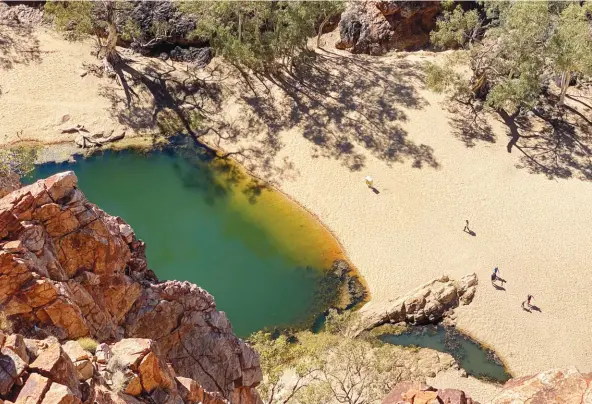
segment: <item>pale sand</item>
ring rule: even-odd
[[[253,98],[246,86],[230,76],[219,83],[223,89],[223,104],[210,117],[218,122],[222,135],[239,134],[230,141],[210,136],[209,141],[226,150],[235,150],[241,144],[260,150],[238,159],[248,168],[267,179],[322,220],[336,236],[368,284],[373,298],[364,310],[370,310],[374,303],[394,298],[445,273],[455,279],[476,271],[480,281],[474,302],[457,310],[458,327],[494,349],[504,360],[514,375],[523,375],[556,367],[576,366],[583,372],[592,371],[592,299],[589,294],[592,235],[592,183],[575,179],[554,181],[516,166],[523,164],[518,151],[506,152],[507,137],[501,123],[493,122],[497,143],[479,142],[469,148],[454,134],[441,97],[423,89],[421,77],[411,77],[420,70],[417,62],[442,57],[423,52],[373,58],[332,52],[321,67],[334,78],[332,83],[316,82],[307,92],[319,91],[325,107],[310,106],[309,98],[302,96],[303,107],[282,96],[276,87],[261,101],[259,113],[270,113],[265,125],[238,95]],[[15,140],[14,132],[22,130],[26,138],[36,138],[48,142],[73,138],[55,134],[55,122],[68,113],[76,123],[114,125],[109,103],[98,94],[103,87],[117,85],[105,79],[78,76],[81,58],[88,58],[88,44],[68,44],[47,33],[40,35],[43,49],[69,49],[67,55],[44,54],[40,65],[17,66],[0,74],[0,86],[10,91],[0,96],[0,142]],[[506,281],[504,292],[492,288],[489,276],[496,265]],[[542,312],[524,312],[520,305],[529,292]],[[479,381],[456,378],[455,386],[466,388],[469,393]],[[371,175],[380,194],[373,193],[363,182],[366,175]],[[461,231],[467,218],[477,236],[473,237]],[[324,76],[312,71],[306,79],[312,82]],[[395,144],[398,153],[385,153],[387,146]],[[484,386],[482,400],[494,394]],[[413,167],[419,153],[422,168]],[[590,120],[591,110],[582,109]]]

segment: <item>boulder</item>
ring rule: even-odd
[[[194,380],[182,377],[177,377],[176,380],[177,385],[180,396],[185,402],[211,404],[228,404],[229,402],[222,397],[219,393],[208,392]],[[243,399],[242,403],[247,403]],[[242,402],[240,401],[232,401],[235,402]]]
[[[77,371],[72,361],[64,351],[59,343],[54,343],[40,354],[29,366],[31,370],[44,376],[55,382],[62,384],[68,387],[77,397],[81,396],[79,388],[78,375]]]
[[[23,336],[19,334],[12,334],[7,336],[3,345],[5,349],[6,348],[10,349],[16,353],[25,363],[29,363],[29,358]]]
[[[32,373],[29,377],[20,392],[14,404],[42,404],[44,397],[49,389],[51,382],[49,379],[37,373]]]
[[[81,400],[67,387],[61,384],[53,382],[46,394],[41,404],[81,404]]]
[[[373,55],[381,55],[392,49],[399,50],[413,50],[427,46],[429,42],[429,34],[435,26],[436,18],[441,8],[439,1],[402,1],[398,0],[382,1],[364,0],[366,1],[349,1],[339,23],[340,35],[340,41],[335,45],[339,49],[346,49],[354,53],[365,53]]]
[[[142,360],[139,366],[140,379],[143,387],[143,390],[150,393],[154,390],[159,388],[167,390],[172,390],[176,387],[174,378],[174,374],[172,374],[164,362],[153,352],[149,352]]]
[[[357,331],[368,330],[383,324],[404,322],[417,325],[435,323],[441,321],[449,311],[457,307],[459,303],[468,304],[474,296],[477,285],[477,278],[475,274],[464,276],[459,283],[451,280],[446,276],[442,276],[413,290],[405,295],[382,304],[370,305],[362,308],[362,328]]]
[[[0,395],[4,396],[8,393],[14,384],[19,381],[21,376],[27,368],[27,363],[23,361],[19,355],[10,348],[2,348],[0,351]]]
[[[83,349],[78,342],[74,341],[67,341],[62,347],[67,355],[71,359],[75,366],[77,371],[79,381],[83,381],[88,379],[93,376],[93,370],[92,359],[91,354]]]

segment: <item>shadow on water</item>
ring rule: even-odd
[[[450,354],[469,375],[480,379],[497,383],[504,383],[512,377],[494,352],[486,348],[454,328],[439,326],[419,326],[397,335],[384,335],[379,338],[384,342],[400,346],[429,348]]]
[[[49,164],[38,166],[34,174],[35,179],[46,177],[60,171],[71,170],[76,171],[80,187],[89,199],[110,214],[120,216],[134,228],[138,237],[146,241],[148,263],[160,279],[186,280],[197,284],[214,295],[219,309],[226,312],[237,334],[244,337],[257,330],[275,327],[310,327],[318,315],[326,310],[337,298],[339,289],[329,269],[334,261],[344,257],[338,242],[310,214],[244,171],[231,161],[216,158],[204,148],[197,147],[189,138],[179,138],[164,147],[147,152],[129,150],[101,152],[87,158],[78,157],[75,163]]]

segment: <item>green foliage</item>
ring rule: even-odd
[[[437,21],[437,30],[430,33],[430,38],[433,44],[440,48],[455,48],[465,45],[473,36],[475,30],[480,26],[479,15],[477,10],[472,10],[465,13],[459,4],[453,11],[444,11],[442,18]]]
[[[14,174],[18,175],[20,177],[27,175],[34,169],[34,163],[37,157],[38,152],[38,148],[32,147],[24,147],[9,148],[0,148],[0,176],[4,177]]]
[[[592,21],[592,3],[585,3],[584,5],[574,4],[570,4],[561,12],[557,26],[549,44],[549,54],[555,67],[555,72],[577,72],[588,75],[592,75]]]
[[[289,2],[245,1],[238,2],[230,1],[218,2],[187,2],[182,5],[181,9],[198,15],[198,27],[192,35],[209,41],[218,54],[237,66],[244,67],[259,71],[274,68],[278,62],[284,62],[293,58],[306,47],[308,38],[316,34],[316,26],[331,15],[340,11],[342,6],[342,2],[315,2],[297,1]]]
[[[91,352],[89,353],[95,354],[97,349],[98,343],[97,341],[91,338],[87,337],[82,337],[84,338],[79,338],[77,341],[80,346],[86,351]]]
[[[360,402],[378,403],[399,379],[400,373],[396,358],[396,348],[390,345],[380,343],[374,338],[354,337],[351,331],[358,326],[359,315],[350,311],[339,314],[332,310],[328,316],[325,331],[315,334],[308,331],[302,331],[290,336],[260,332],[253,335],[249,340],[260,354],[264,380],[258,388],[265,403],[287,403],[316,404],[336,401],[346,403]],[[285,378],[286,374],[294,376]]]
[[[530,109],[537,103],[543,87],[549,79],[549,73],[559,74],[568,71],[563,81],[573,73],[590,74],[592,63],[592,36],[590,26],[590,4],[537,2],[484,2],[485,17],[481,18],[474,10],[465,12],[459,6],[452,13],[447,12],[442,20],[438,22],[438,30],[432,33],[433,42],[440,47],[467,45],[473,75],[469,81],[463,79],[450,67],[426,66],[428,85],[433,90],[450,93],[453,99],[467,103],[472,99],[480,99],[493,109],[511,114]],[[470,31],[485,24],[488,30],[476,42],[468,41]]]
[[[405,324],[392,324],[388,323],[374,328],[370,331],[370,336],[377,338],[383,335],[398,335],[403,333],[407,331],[409,327]]]
[[[53,22],[57,30],[64,32],[67,39],[74,40],[79,40],[96,33],[101,27],[101,21],[98,21],[93,18],[93,12],[97,6],[96,2],[78,1],[74,2],[60,1],[47,1],[44,7],[44,14],[46,18]]]

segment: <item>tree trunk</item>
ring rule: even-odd
[[[323,30],[325,26],[329,19],[329,17],[326,17],[321,24],[318,31],[317,41],[316,42],[317,48],[321,48],[320,41]]]
[[[238,39],[239,43],[242,43],[242,30],[243,20],[241,11],[239,9],[238,14]]]
[[[99,58],[102,58],[105,69],[108,73],[114,71],[113,66],[117,65],[122,60],[116,49],[118,39],[118,35],[115,20],[115,16],[114,3],[109,1],[105,1],[106,13],[106,20],[108,27],[108,36],[105,44],[103,44],[99,54]]]
[[[571,72],[567,71],[562,73],[561,78],[560,98],[559,99],[558,106],[560,106],[564,105],[565,97],[568,88],[571,77]]]

